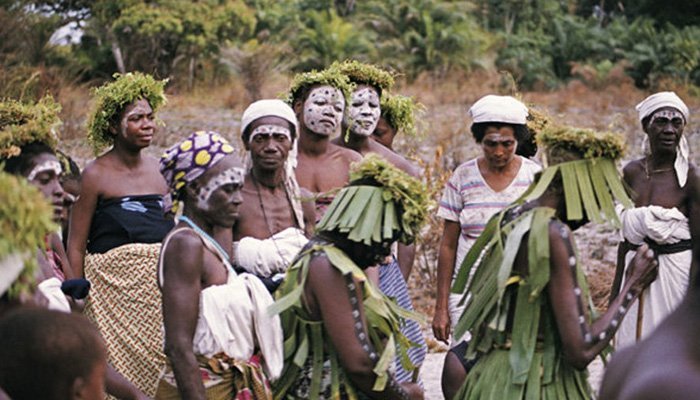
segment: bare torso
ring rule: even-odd
[[[283,184],[273,188],[269,188],[257,182],[249,173],[246,177],[242,190],[243,201],[239,208],[239,217],[233,228],[233,240],[237,241],[244,237],[252,237],[258,239],[266,239],[275,234],[290,227],[298,227],[289,196]]]
[[[296,168],[296,174],[297,180],[300,186],[314,193],[322,193],[345,186],[349,181],[350,164],[361,160],[362,156],[356,152],[340,147],[329,142],[327,150],[321,154],[313,154],[300,151],[298,157],[298,164]]]

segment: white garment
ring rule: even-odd
[[[645,337],[654,330],[659,323],[678,306],[684,297],[689,283],[689,276],[692,258],[692,250],[675,253],[658,255],[659,268],[657,279],[643,292],[643,312],[641,338]],[[659,244],[672,244],[690,238],[688,218],[675,207],[670,209],[654,205],[623,210],[622,206],[618,205],[617,210],[622,222],[622,236],[631,243],[638,245],[643,243],[646,237]],[[636,334],[638,302],[634,302],[621,324],[616,336],[616,347],[619,349],[636,343]],[[629,265],[636,251],[631,251],[626,254],[625,265]]]
[[[301,249],[308,241],[302,230],[295,227],[291,227],[279,232],[267,239],[258,239],[250,237],[243,238],[238,242],[234,242],[234,250],[237,264],[248,272],[258,275],[268,277],[278,273],[284,273],[295,257]]]
[[[529,112],[526,106],[521,102],[513,97],[509,96],[486,95],[474,103],[468,112],[475,123],[488,122],[498,122],[524,125],[527,121],[527,117]]]
[[[59,311],[61,312],[70,313],[71,311],[70,305],[65,295],[61,289],[62,282],[57,277],[51,277],[39,283],[37,287],[43,296],[47,299],[48,303],[46,306],[49,310]]]
[[[201,292],[199,315],[193,341],[193,350],[195,354],[211,357],[221,352],[237,360],[248,360],[254,353],[257,343],[263,355],[265,373],[272,382],[280,376],[283,365],[283,335],[278,315],[268,316],[267,309],[274,301],[262,282],[255,276],[245,273],[236,276],[230,273],[227,284],[208,287]]]

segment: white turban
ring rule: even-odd
[[[469,110],[469,114],[472,118],[474,123],[487,122],[496,122],[516,124],[526,124],[528,113],[527,107],[520,101],[510,96],[486,95],[473,104]]]
[[[664,107],[671,107],[677,109],[683,116],[687,125],[689,116],[689,110],[686,104],[673,92],[668,91],[666,92],[659,92],[649,96],[641,102],[635,107],[639,114],[639,118],[640,122],[646,117],[652,114],[657,110]]]
[[[260,118],[270,116],[282,118],[292,124],[295,132],[294,137],[298,136],[298,124],[296,116],[291,107],[281,100],[277,99],[266,99],[264,100],[260,100],[250,104],[243,114],[241,120],[241,135],[245,132],[246,128],[254,121]]]
[[[689,110],[686,104],[673,92],[668,91],[666,92],[659,92],[649,96],[635,107],[639,114],[640,123],[646,117],[651,115],[657,110],[664,107],[671,107],[676,109],[683,115],[686,125],[689,117]],[[682,135],[676,153],[676,158],[674,163],[674,167],[680,187],[684,187],[687,181],[689,166],[688,158],[689,156],[689,146],[686,138]],[[651,150],[648,147],[648,136],[644,136],[643,147],[646,152]]]

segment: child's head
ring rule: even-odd
[[[32,399],[104,399],[106,364],[106,350],[102,339],[96,328],[83,316],[36,308],[22,308],[8,314],[0,320],[0,386],[13,400]]]

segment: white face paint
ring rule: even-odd
[[[290,141],[292,141],[291,131],[288,128],[273,124],[269,124],[265,125],[261,125],[255,128],[251,133],[249,138],[249,142],[253,142],[257,136],[264,140],[266,138],[270,137],[275,138],[283,136],[287,138]]]
[[[345,101],[341,91],[329,85],[313,88],[304,103],[303,118],[303,122],[307,129],[317,134],[328,136],[339,133],[343,116]]]
[[[213,192],[225,185],[232,184],[238,186],[242,186],[244,181],[245,172],[243,168],[235,167],[224,171],[210,179],[209,182],[200,189],[197,196],[197,204],[200,209],[205,210],[209,210],[209,200]]]
[[[379,96],[377,92],[374,88],[366,86],[361,86],[352,93],[351,103],[345,115],[345,124],[349,127],[352,133],[363,136],[370,136],[374,131],[379,120],[381,112]]]
[[[35,179],[38,175],[44,172],[53,172],[56,176],[60,176],[62,172],[62,168],[60,163],[55,160],[47,160],[42,163],[37,165],[31,170],[27,176],[27,180],[31,181]]]
[[[134,105],[134,106],[129,112],[125,113],[121,121],[120,122],[120,126],[122,135],[126,134],[127,129],[130,118],[136,115],[149,115],[154,113],[148,102],[144,100],[138,100]]]
[[[674,109],[667,109],[665,110],[656,111],[652,116],[649,123],[652,124],[658,120],[662,123],[670,121],[675,125],[685,125],[685,119],[682,113]]]

